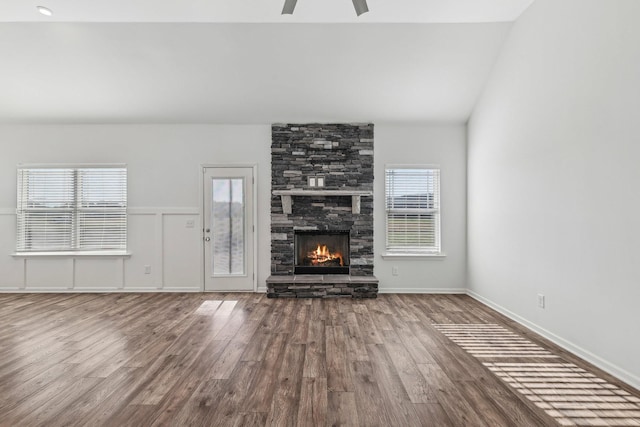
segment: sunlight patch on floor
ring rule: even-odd
[[[495,324],[434,324],[435,328],[452,341],[477,358],[485,359],[501,359],[512,358],[515,362],[505,362],[486,361],[482,364],[511,387],[555,419],[563,426],[640,426],[640,399],[622,389],[571,363],[557,362],[542,363],[538,360],[542,358],[561,358],[512,331]],[[529,359],[531,363],[524,363],[521,359]]]
[[[640,399],[571,363],[482,363],[490,370],[516,390],[557,420],[562,426],[640,426]]]
[[[202,303],[195,312],[196,315],[212,315],[218,308],[221,305],[222,301],[220,300],[206,300],[208,301],[203,301]]]
[[[479,358],[497,358],[520,357],[553,358],[559,357],[515,333],[508,330],[500,325],[492,324],[435,324],[434,327],[443,334],[471,354]]]

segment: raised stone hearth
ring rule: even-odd
[[[270,276],[267,280],[267,284],[268,290],[267,297],[272,298],[338,298],[342,297],[355,298],[376,298],[378,291],[378,280],[373,276],[328,275],[295,275],[293,276]]]
[[[284,124],[272,126],[271,271],[271,275],[267,281],[269,297],[333,297],[346,296],[371,298],[377,296],[378,282],[373,273],[373,124]],[[326,274],[320,270],[315,274],[294,275],[294,238],[297,231],[326,231],[349,230],[349,241],[348,266],[343,268],[348,274]]]

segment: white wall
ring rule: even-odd
[[[374,186],[374,228],[375,274],[380,281],[380,292],[464,292],[466,279],[465,275],[466,267],[466,127],[462,125],[437,125],[409,126],[375,125],[374,160],[375,175]],[[382,258],[385,248],[384,168],[386,164],[438,164],[441,168],[441,205],[442,250],[447,254],[445,258]],[[392,276],[392,269],[395,265],[398,269],[398,276]]]
[[[199,185],[201,164],[258,164],[257,188],[258,194],[258,283],[264,283],[269,274],[270,141],[272,136],[269,126],[145,125],[84,125],[80,126],[0,126],[0,290],[51,290],[175,290],[192,291],[201,289],[201,233],[199,227],[187,228],[186,221],[193,220],[199,225],[200,200]],[[128,238],[131,257],[126,259],[82,258],[71,259],[49,258],[14,258],[9,255],[15,250],[16,167],[17,163],[126,163],[128,167],[129,231]],[[151,265],[151,274],[144,274],[144,265]]]
[[[471,292],[632,384],[640,387],[640,309],[640,220],[640,147],[637,124],[640,113],[640,2],[633,0],[537,0],[515,24],[469,124],[468,161],[468,281]],[[537,308],[537,293],[546,295],[546,309]]]
[[[195,291],[201,289],[200,228],[186,228],[187,220],[200,221],[199,166],[204,163],[225,164],[258,164],[257,190],[258,196],[258,264],[257,279],[259,290],[263,290],[270,266],[270,159],[271,125],[239,126],[199,125],[2,125],[0,132],[0,290],[48,291],[71,290],[172,290]],[[465,126],[397,126],[375,125],[375,251],[375,274],[379,276],[382,291],[449,291],[464,289],[465,249]],[[123,163],[128,164],[129,208],[129,246],[132,256],[126,259],[80,258],[15,258],[10,255],[15,249],[16,168],[17,163]],[[410,260],[383,260],[379,255],[384,249],[384,163],[437,163],[442,166],[443,210],[443,247],[448,256],[441,261]],[[399,276],[391,276],[391,265],[399,265]],[[151,265],[151,274],[144,274],[144,265]]]

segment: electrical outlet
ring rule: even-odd
[[[545,307],[545,295],[541,294],[539,294],[537,295],[538,299],[538,307],[544,309]]]
[[[149,265],[145,265],[144,268],[144,273],[147,274],[151,274],[151,266]]]
[[[392,269],[392,275],[394,276],[398,276],[399,274],[399,270],[397,266],[393,266]]]

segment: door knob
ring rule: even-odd
[[[208,233],[210,232],[210,229],[208,228],[204,231]]]
[[[210,237],[205,237],[204,240],[208,242],[210,241]]]

